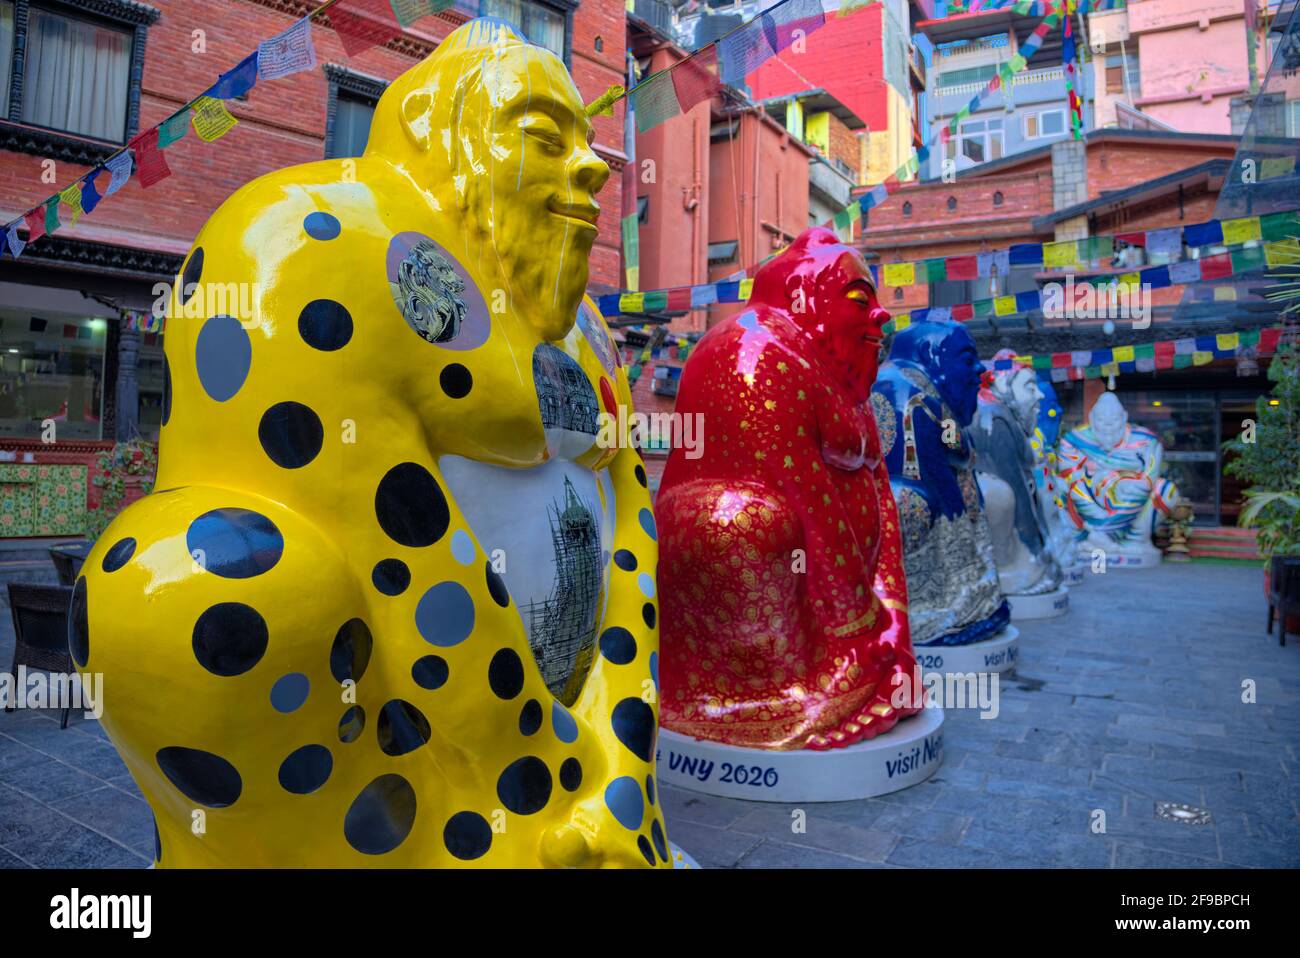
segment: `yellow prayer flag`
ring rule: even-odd
[[[1235,350],[1239,347],[1240,337],[1240,333],[1232,333],[1228,334],[1220,334],[1216,335],[1216,344],[1218,349],[1224,351]]]
[[[229,113],[223,101],[210,97],[201,97],[193,106],[192,124],[198,136],[206,142],[211,142],[226,134],[238,121]]]
[[[751,295],[754,281],[752,278],[747,278],[739,282],[738,293],[741,302],[747,302]]]
[[[884,265],[884,279],[885,285],[893,287],[903,287],[913,285],[915,281],[915,263],[892,263]]]
[[[639,287],[639,266],[626,267],[626,271],[627,284],[630,289],[636,291]]]
[[[79,184],[75,184],[60,192],[60,198],[73,212],[67,225],[72,225],[76,223],[83,212],[81,188]]]
[[[1222,220],[1222,230],[1225,244],[1230,245],[1238,244],[1261,238],[1261,229],[1259,216]]]
[[[895,331],[899,331],[908,328],[912,323],[909,315],[901,315],[893,318],[894,327]]]
[[[1135,271],[1122,274],[1116,279],[1118,283],[1130,288],[1137,287],[1141,284],[1140,273]]]
[[[1264,250],[1266,262],[1269,267],[1294,264],[1300,255],[1300,245],[1294,240],[1265,243]]]
[[[627,313],[636,313],[643,312],[644,300],[644,293],[628,293],[620,296],[619,303],[620,312]]]
[[[1117,363],[1134,361],[1135,357],[1134,347],[1132,345],[1124,346],[1114,347],[1112,351],[1113,360]]]
[[[1046,243],[1043,248],[1043,259],[1044,267],[1066,267],[1078,265],[1077,252],[1079,247],[1076,240]]]
[[[1110,376],[1118,375],[1120,371],[1117,363],[1113,362],[1111,363],[1103,364],[1100,368],[1101,375]]]
[[[1192,355],[1193,365],[1198,366],[1204,365],[1213,361],[1214,357],[1213,352],[1197,351]]]
[[[1288,157],[1264,159],[1261,164],[1260,179],[1265,180],[1288,175],[1295,171],[1296,156],[1286,156]]]
[[[1002,296],[994,299],[994,306],[995,314],[1000,316],[1007,315],[1011,315],[1017,312],[1015,296]]]
[[[1214,288],[1214,297],[1215,301],[1235,301],[1237,297],[1235,288],[1227,286],[1219,286]]]

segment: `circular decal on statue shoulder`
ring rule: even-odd
[[[390,242],[386,259],[387,276],[394,301],[408,324],[420,337],[431,343],[453,350],[472,350],[486,342],[489,331],[489,314],[483,295],[462,265],[438,243],[416,231],[396,234]]]
[[[577,325],[600,361],[602,366],[609,375],[613,376],[619,364],[616,351],[604,324],[585,301],[579,304],[577,316]]]

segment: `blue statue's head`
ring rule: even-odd
[[[889,360],[900,363],[911,363],[923,369],[955,416],[961,428],[969,425],[976,409],[982,369],[973,339],[962,324],[950,321],[927,321],[913,324],[895,335],[890,350]]]
[[[1042,432],[1047,449],[1051,450],[1055,447],[1061,426],[1062,409],[1057,398],[1054,388],[1050,379],[1040,375],[1038,384],[1043,397],[1040,403],[1037,422],[1038,428]]]

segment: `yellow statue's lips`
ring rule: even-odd
[[[597,223],[600,210],[600,206],[584,204],[564,204],[553,202],[548,204],[549,211],[558,216],[576,221],[584,226],[593,230],[597,229]]]

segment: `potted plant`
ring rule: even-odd
[[[1265,562],[1265,591],[1269,588],[1269,567],[1274,556],[1300,556],[1300,345],[1284,336],[1269,367],[1268,375],[1274,386],[1270,393],[1257,401],[1254,428],[1225,443],[1224,450],[1236,454],[1224,467],[1225,473],[1248,482],[1245,505],[1239,517],[1239,526],[1257,529],[1257,541]],[[1288,621],[1288,629],[1300,626],[1300,622]]]
[[[126,442],[119,442],[99,455],[90,481],[100,489],[99,506],[88,510],[87,538],[93,542],[130,501],[151,492],[157,467],[157,445],[139,437]]]

